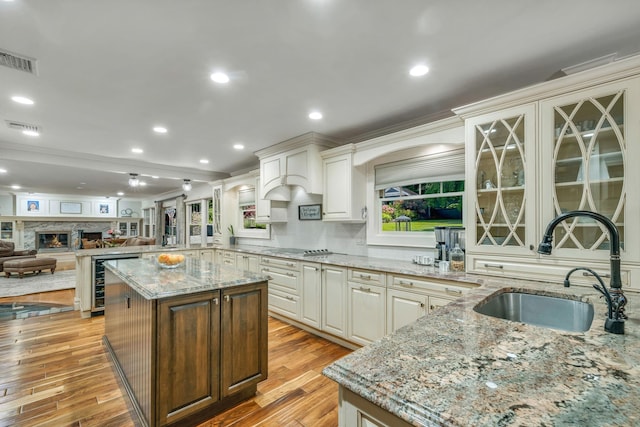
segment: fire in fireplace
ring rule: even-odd
[[[71,233],[68,231],[48,231],[44,232],[36,232],[36,237],[35,241],[37,251],[67,251],[71,250],[70,244],[71,236],[70,238]]]

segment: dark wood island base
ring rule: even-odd
[[[257,383],[267,378],[267,282],[224,286],[218,289],[154,299],[148,299],[108,269],[105,278],[105,334],[103,341],[124,384],[126,390],[143,425],[152,427],[174,425],[187,426],[196,425],[256,394]]]

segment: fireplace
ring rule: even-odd
[[[40,252],[52,252],[56,251],[61,252],[71,250],[71,231],[36,231],[36,240],[35,238],[36,249]]]

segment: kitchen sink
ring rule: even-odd
[[[592,304],[580,301],[551,296],[533,294],[521,292],[504,292],[495,294],[474,307],[474,311],[486,315],[507,320],[555,329],[573,332],[583,332],[590,329],[594,315],[594,309]]]

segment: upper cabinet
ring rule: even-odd
[[[333,140],[316,133],[310,132],[259,151],[255,153],[260,159],[260,177],[261,189],[260,193],[265,200],[287,201],[291,199],[290,186],[301,186],[307,193],[318,194],[322,193],[322,163],[320,152],[338,145]]]
[[[354,166],[353,157],[356,145],[350,144],[322,152],[323,162],[323,191],[322,220],[327,221],[356,222],[362,222],[366,220],[365,175],[363,168]]]
[[[554,231],[552,256],[538,255],[537,247],[550,221],[564,213],[576,210],[585,210],[599,213],[614,221],[620,233],[623,281],[640,261],[639,224],[628,220],[640,207],[640,193],[628,189],[640,181],[640,169],[632,167],[640,152],[640,60],[617,63],[529,88],[456,110],[457,114],[465,118],[466,136],[466,210],[468,270],[510,276],[530,277],[535,272],[540,279],[562,278],[572,266],[587,265],[599,272],[608,272],[610,241],[608,232],[603,225],[585,217],[574,217],[560,223]]]
[[[466,138],[467,142],[466,157],[467,170],[466,177],[467,187],[472,195],[466,211],[466,224],[470,224],[467,237],[467,248],[482,250],[482,247],[489,247],[495,252],[528,254],[537,237],[535,223],[536,194],[535,175],[535,106],[531,104],[522,107],[518,107],[474,117],[466,121]]]

